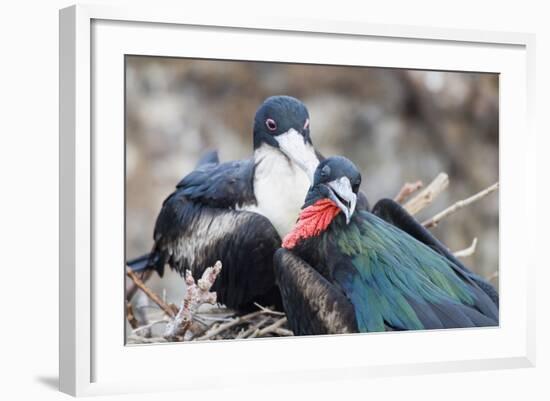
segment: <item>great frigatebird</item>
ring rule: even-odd
[[[254,153],[249,159],[220,163],[216,153],[210,154],[200,162],[196,169],[182,179],[172,194],[164,201],[156,222],[154,232],[154,245],[151,253],[129,262],[129,266],[136,271],[155,269],[162,277],[165,264],[182,274],[189,268],[197,279],[205,268],[221,259],[223,267],[220,275],[212,288],[217,293],[218,301],[231,308],[247,310],[255,301],[268,305],[280,305],[280,295],[274,280],[273,267],[273,253],[280,247],[281,239],[294,225],[320,157],[316,152],[310,139],[309,118],[308,110],[302,102],[290,96],[275,96],[266,99],[256,112],[253,125],[253,137]]]
[[[332,157],[321,162],[315,172],[313,184],[306,197],[302,212],[295,227],[283,240],[283,248],[276,252],[274,258],[276,279],[281,291],[284,306],[290,327],[298,335],[336,333],[490,326],[498,325],[498,306],[473,278],[474,274],[395,226],[365,210],[355,210],[361,175],[352,162],[342,157]]]
[[[151,253],[128,262],[129,266],[136,271],[155,269],[162,277],[166,263],[181,274],[189,268],[196,278],[201,275],[204,267],[222,259],[224,268],[214,287],[221,302],[232,308],[241,309],[255,302],[278,305],[281,301],[272,272],[272,255],[280,245],[280,240],[294,225],[314,171],[322,157],[313,147],[309,127],[309,114],[303,102],[288,96],[276,96],[266,99],[256,112],[253,128],[254,155],[249,159],[220,163],[215,151],[202,158],[196,169],[181,180],[176,189],[163,203],[154,229],[154,246]],[[444,246],[391,202],[382,200],[375,205],[373,212],[400,227],[446,256],[452,257]],[[357,209],[368,209],[367,197],[359,193]]]

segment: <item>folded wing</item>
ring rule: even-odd
[[[493,286],[486,280],[470,270],[448,250],[448,248],[442,243],[428,230],[424,227],[400,205],[396,202],[390,199],[382,199],[375,204],[372,213],[404,231],[413,237],[447,258],[452,263],[452,267],[461,271],[461,274],[466,275],[478,285],[493,301],[498,308],[499,300],[499,295]]]
[[[358,331],[353,306],[344,294],[336,287],[320,275],[317,271],[296,255],[284,249],[279,249],[274,255],[274,263],[276,279],[280,289],[289,325],[295,335],[336,334],[343,333],[352,333]]]
[[[237,210],[239,206],[254,203],[253,180],[254,164],[252,160],[238,161],[218,164],[212,156],[182,180],[175,191],[164,202],[156,222],[154,234],[155,244],[149,260],[156,270],[161,274],[166,263],[182,275],[189,268],[195,278],[199,278],[206,267],[213,265],[218,260],[222,261],[222,270],[212,289],[217,292],[219,302],[236,309],[250,309],[254,302],[270,305],[280,306],[280,298],[273,274],[273,254],[280,245],[281,239],[269,220],[259,214]]]
[[[363,222],[349,228],[343,237],[338,240],[338,249],[346,255],[333,271],[334,280],[343,290],[354,306],[359,331],[385,331],[388,326],[396,330],[491,326],[498,324],[498,309],[491,299],[470,277],[444,257],[406,233],[367,212],[362,212]]]

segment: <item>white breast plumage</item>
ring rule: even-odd
[[[305,172],[292,162],[278,150],[267,145],[263,145],[255,151],[254,157],[257,163],[254,180],[254,188],[257,204],[244,207],[241,209],[255,212],[266,216],[271,222],[281,237],[285,236],[294,226],[310,186],[310,182]]]

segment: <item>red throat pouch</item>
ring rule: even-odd
[[[337,214],[341,211],[335,203],[328,199],[322,199],[302,210],[297,223],[291,232],[287,234],[283,240],[282,247],[288,249],[293,249],[300,240],[316,236],[327,228]]]

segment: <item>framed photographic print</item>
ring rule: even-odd
[[[197,388],[233,385],[242,374],[259,381],[351,377],[361,379],[378,375],[531,366],[534,359],[532,260],[523,256],[532,244],[516,229],[533,223],[534,210],[528,206],[529,194],[534,190],[532,157],[534,137],[529,127],[532,92],[533,39],[530,35],[317,21],[217,18],[176,12],[75,5],[60,12],[61,250],[60,277],[60,388],[73,395]],[[211,356],[224,354],[212,371]],[[142,365],[165,367],[144,373]]]

